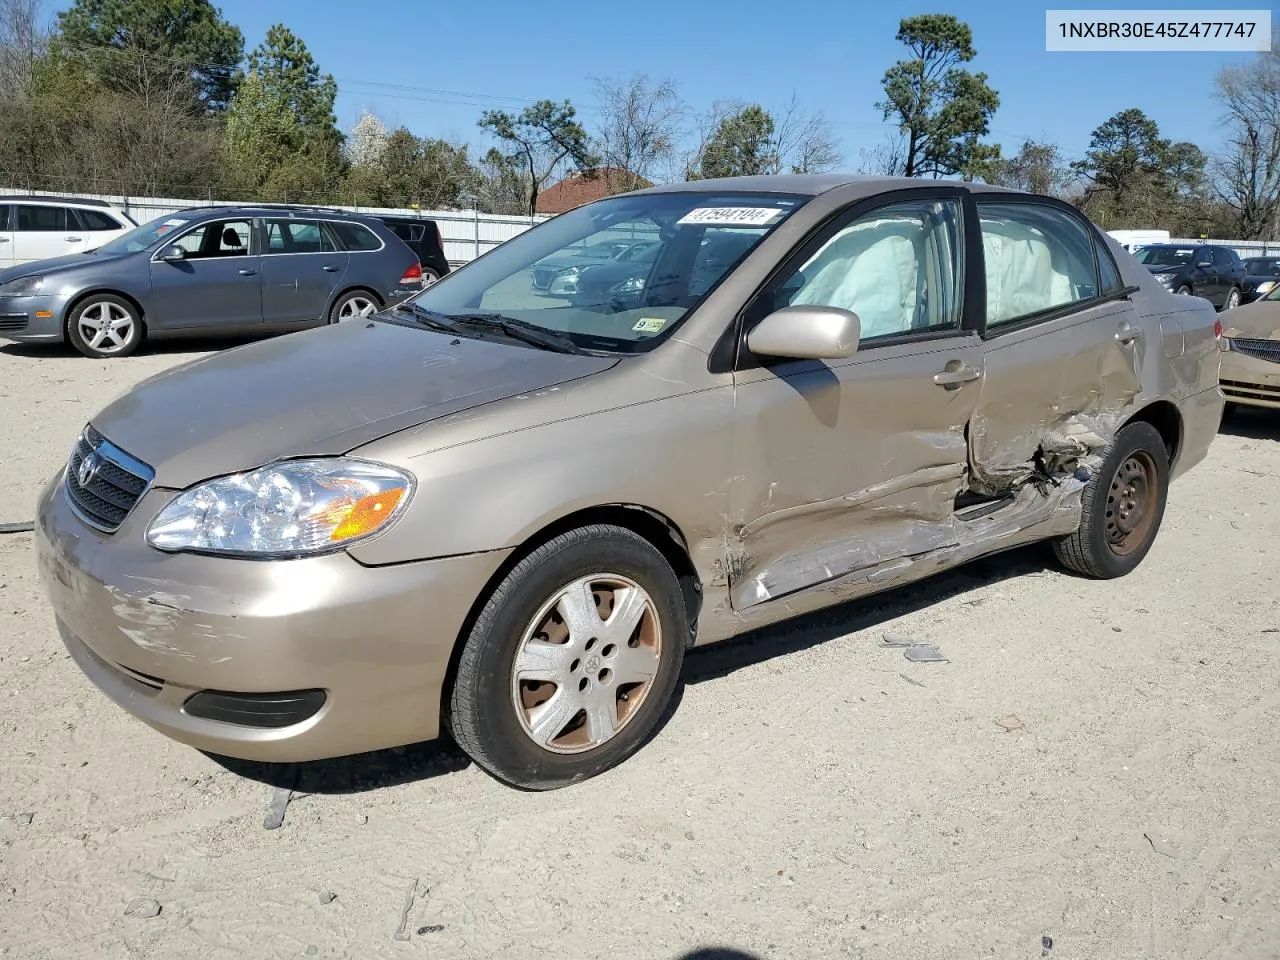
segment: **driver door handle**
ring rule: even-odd
[[[1130,324],[1126,323],[1121,325],[1115,334],[1116,341],[1123,345],[1128,345],[1141,338],[1144,335],[1141,329],[1133,327]]]
[[[67,242],[81,242],[82,238],[75,236],[68,236],[63,239]]]
[[[238,270],[239,275],[247,277],[255,276],[257,272],[256,270],[245,268]]]
[[[326,272],[338,272],[340,268],[334,265],[324,265],[322,269]]]
[[[968,366],[961,366],[953,370],[945,370],[934,375],[933,382],[939,386],[948,387],[958,387],[978,379],[981,374],[978,369]]]

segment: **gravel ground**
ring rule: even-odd
[[[1280,683],[1280,594],[1274,577],[1280,544],[1280,414],[1245,413],[1228,421],[1208,460],[1174,487],[1160,540],[1142,567],[1125,580],[1101,584],[1059,573],[1039,548],[987,559],[926,583],[690,655],[680,707],[652,743],[620,769],[577,787],[537,796],[500,787],[447,746],[431,745],[284,770],[221,763],[162,738],[103,699],[77,671],[59,644],[36,577],[29,534],[0,535],[0,955],[6,958],[477,957],[686,957],[712,946],[751,958],[1259,958],[1280,956]],[[109,363],[9,346],[0,350],[1,522],[29,520],[39,485],[59,467],[85,418],[140,378],[195,355],[187,345]],[[939,645],[949,662],[916,664],[879,643],[886,631]],[[297,780],[281,829],[263,829],[277,783]],[[413,882],[404,943],[393,939]]]

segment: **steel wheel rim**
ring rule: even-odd
[[[346,320],[364,318],[372,315],[375,311],[376,307],[372,300],[366,297],[356,296],[347,300],[343,305],[339,313],[339,321]]]
[[[91,349],[104,354],[118,353],[127,347],[132,338],[135,324],[132,315],[118,304],[105,301],[88,306],[77,318],[77,327],[82,339]]]
[[[1107,494],[1105,534],[1108,546],[1116,556],[1128,556],[1140,548],[1148,540],[1154,524],[1159,502],[1158,471],[1153,457],[1145,451],[1137,451],[1122,461],[1113,478]]]
[[[534,615],[516,650],[511,673],[511,703],[525,735],[539,747],[555,754],[577,754],[593,750],[615,738],[637,714],[653,689],[661,659],[662,632],[656,606],[647,592],[632,580],[618,574],[602,573],[577,579],[556,592]]]

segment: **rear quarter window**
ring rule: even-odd
[[[109,215],[101,211],[81,208],[77,208],[76,213],[89,231],[114,231],[122,229],[122,225]]]
[[[383,245],[381,239],[371,230],[362,224],[345,221],[331,221],[330,225],[345,249],[349,251],[374,251],[380,249]]]

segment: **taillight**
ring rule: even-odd
[[[423,271],[420,263],[413,263],[405,272],[402,276],[400,282],[402,285],[411,284],[421,284],[423,277]]]

